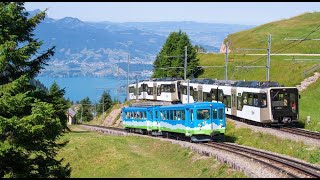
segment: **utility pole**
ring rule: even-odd
[[[102,104],[103,114],[103,118],[104,116],[104,105],[105,101],[103,95],[102,97],[103,101]]]
[[[187,64],[187,46],[185,46],[185,54],[184,58],[185,56],[184,69],[184,80],[186,80],[186,76]]]
[[[227,69],[228,71],[227,67],[228,63],[228,42],[226,42],[226,50],[225,55],[226,53],[225,66],[225,80],[228,80],[228,74]]]
[[[80,122],[82,125],[82,121],[83,109],[83,105],[81,103],[81,117]]]
[[[237,48],[237,50],[267,50],[267,65],[265,66],[234,66],[237,68],[266,68],[266,81],[270,81],[270,66],[271,58],[270,60],[271,48],[271,34],[269,34],[268,37],[268,47],[267,49],[255,48]]]
[[[268,47],[267,52],[268,50],[267,66],[267,76],[266,81],[270,81],[270,63],[271,59],[270,61],[271,46],[271,34],[269,34],[268,37]]]
[[[130,54],[128,54],[128,61],[127,74],[127,98],[128,102],[130,97],[129,96],[129,70],[130,58]]]
[[[94,115],[95,113],[95,120],[96,118],[97,111],[96,108],[97,110],[96,106],[97,104],[95,100],[95,110]]]
[[[189,83],[190,81],[188,78],[187,83],[187,103],[189,103],[190,89]]]
[[[136,75],[136,101],[138,101],[139,90],[138,87],[139,82],[138,81],[138,75]]]
[[[120,76],[119,71],[119,65],[117,69],[118,73],[118,84],[117,95],[117,97],[118,95],[117,100],[120,105],[119,97],[120,86],[119,82],[120,84],[119,76],[120,78],[119,74]]]

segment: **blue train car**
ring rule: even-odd
[[[224,104],[219,102],[200,102],[202,103],[180,104],[167,106],[135,107],[129,107],[123,108],[122,113],[123,124],[124,128],[131,132],[139,132],[143,134],[147,133],[149,134],[166,136],[185,137],[190,138],[191,141],[210,141],[214,139],[223,137],[226,129],[226,118]]]

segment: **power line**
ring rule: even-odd
[[[303,38],[300,38],[303,40],[300,40],[297,44],[293,44],[297,42],[295,41],[293,41],[285,45],[279,49],[273,52],[273,56],[275,54],[279,54],[303,42],[304,41],[308,40],[307,38],[312,34],[317,31],[318,31],[320,26],[319,24],[316,28]],[[262,56],[251,62],[247,63],[247,67],[249,65],[255,64],[263,60],[267,55],[263,55],[265,56]],[[248,71],[249,70],[245,71],[248,72]]]

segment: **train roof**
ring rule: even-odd
[[[286,87],[283,85],[281,85],[277,82],[271,81],[255,81],[235,80],[221,80],[205,78],[203,79],[195,78],[190,80],[190,83],[206,84],[224,86],[240,87],[259,88],[278,87]],[[139,83],[144,82],[148,82],[167,81],[183,81],[183,79],[181,78],[172,78],[166,77],[168,78],[155,78],[147,79],[139,81]],[[129,84],[132,85],[134,84]]]
[[[196,103],[182,104],[178,104],[166,106],[161,106],[160,109],[164,109],[181,108],[193,108],[206,107],[210,106],[217,107],[224,107],[224,104],[220,102],[194,102]]]

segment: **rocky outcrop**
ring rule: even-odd
[[[225,53],[226,51],[226,46],[223,42],[220,47],[220,53]],[[232,52],[231,51],[228,46],[228,53]]]

